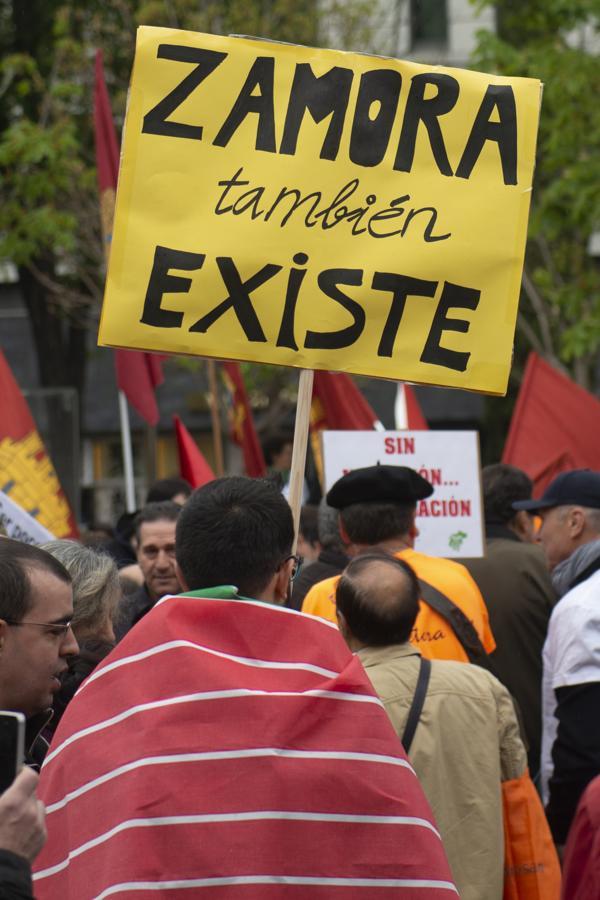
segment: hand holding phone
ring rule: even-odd
[[[30,767],[24,767],[13,783],[0,798],[0,849],[8,850],[26,859],[32,863],[46,841],[45,810],[43,803],[35,797],[35,791],[40,777]]]

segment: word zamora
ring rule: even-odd
[[[278,147],[276,139],[275,91],[276,57],[264,55],[255,59],[232,107],[225,117],[217,133],[209,137],[213,146],[226,147],[248,115],[256,116],[255,150],[286,155],[296,155],[303,120],[307,111],[316,123],[329,119],[319,155],[321,159],[334,160],[338,157],[355,73],[351,68],[336,66],[317,76],[309,63],[296,63]],[[393,170],[410,173],[414,162],[417,134],[421,125],[425,128],[436,165],[442,175],[469,179],[487,141],[497,144],[504,185],[517,185],[517,110],[512,86],[504,84],[488,84],[464,142],[464,149],[454,171],[449,159],[440,120],[452,112],[460,99],[460,84],[452,75],[439,72],[424,72],[411,78],[403,114],[399,139],[394,155]],[[402,87],[402,73],[390,68],[378,68],[363,73],[360,78],[347,151],[350,161],[364,167],[377,166],[384,160],[397,117]],[[171,44],[159,44],[157,58],[194,66],[173,89],[149,110],[143,118],[142,133],[181,139],[205,140],[203,124],[175,121],[171,117],[196,90],[203,90],[207,105],[214,101],[209,82],[230,54],[225,52]]]

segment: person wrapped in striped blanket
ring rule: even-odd
[[[446,900],[458,896],[430,807],[391,724],[360,663],[332,624],[283,607],[298,560],[292,555],[293,525],[290,507],[277,489],[267,481],[230,477],[215,480],[194,493],[182,511],[177,524],[176,559],[184,594],[163,598],[131,631],[85,682],[64,714],[43,767],[39,793],[47,808],[48,841],[35,866],[34,881],[37,900],[102,900],[109,897],[145,897],[277,900],[370,900]]]

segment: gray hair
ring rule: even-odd
[[[72,540],[54,540],[41,545],[41,548],[60,561],[70,574],[72,579],[74,612],[72,624],[75,631],[93,631],[104,623],[107,618],[112,618],[122,592],[120,586],[117,567],[112,557]]]
[[[327,504],[325,498],[322,498],[319,504],[318,511],[318,531],[319,539],[322,544],[331,539],[339,540],[340,537],[338,519],[339,521],[338,510],[331,507]]]
[[[325,498],[321,498],[318,509],[317,523],[319,540],[323,548],[330,551],[335,551],[344,552],[344,546],[340,536],[339,525],[339,513],[337,509],[329,506],[326,502]]]
[[[600,509],[596,508],[584,507],[584,515],[585,515],[588,528],[596,534],[600,534]]]

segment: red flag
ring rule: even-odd
[[[514,411],[501,462],[514,465],[524,470],[533,479],[535,496],[539,496],[552,479],[560,472],[575,468],[592,468],[600,471],[600,401],[532,352],[529,357]]]
[[[332,430],[367,430],[373,428],[378,419],[375,413],[349,375],[342,373],[333,373],[315,370],[311,414],[311,430],[327,429]]]
[[[136,351],[122,350],[115,350],[114,354],[117,383],[119,389],[123,391],[129,402],[149,425],[156,426],[159,420],[159,413],[155,395],[155,388],[164,381],[160,356]]]
[[[174,421],[181,477],[186,479],[194,489],[214,480],[215,476],[208,463],[189,432],[179,417],[176,414],[173,418]]]
[[[97,50],[95,62],[94,118],[96,154],[102,225],[106,256],[108,256],[112,232],[119,163],[118,144],[103,71],[102,50]],[[163,380],[160,356],[127,350],[115,350],[116,379],[119,389],[123,391],[128,401],[148,424],[155,426],[160,418],[154,390]]]
[[[255,428],[251,410],[240,368],[238,363],[223,361],[222,366],[223,377],[227,387],[232,396],[232,402],[230,410],[231,430],[231,439],[242,448],[246,473],[250,477],[263,477],[266,471],[266,467],[262,450]]]
[[[311,445],[314,462],[321,486],[325,485],[319,432],[323,430],[371,430],[377,421],[377,416],[359,390],[350,376],[344,373],[333,373],[322,371],[315,371],[310,416]]]
[[[338,631],[324,621],[266,603],[236,599],[234,587],[164,598],[131,630],[81,687],[62,717],[41,773],[39,796],[46,808],[48,839],[35,864],[35,896],[41,900],[79,900],[90,897],[191,896],[238,900],[293,900],[328,897],[337,900],[449,900],[458,898],[433,817],[418,780],[358,658],[350,652]]]
[[[78,537],[78,532],[70,506],[62,489],[51,461],[47,454],[26,401],[22,394],[3,354],[0,349],[0,396],[2,400],[2,414],[0,418],[0,489],[54,535],[58,538]]]

